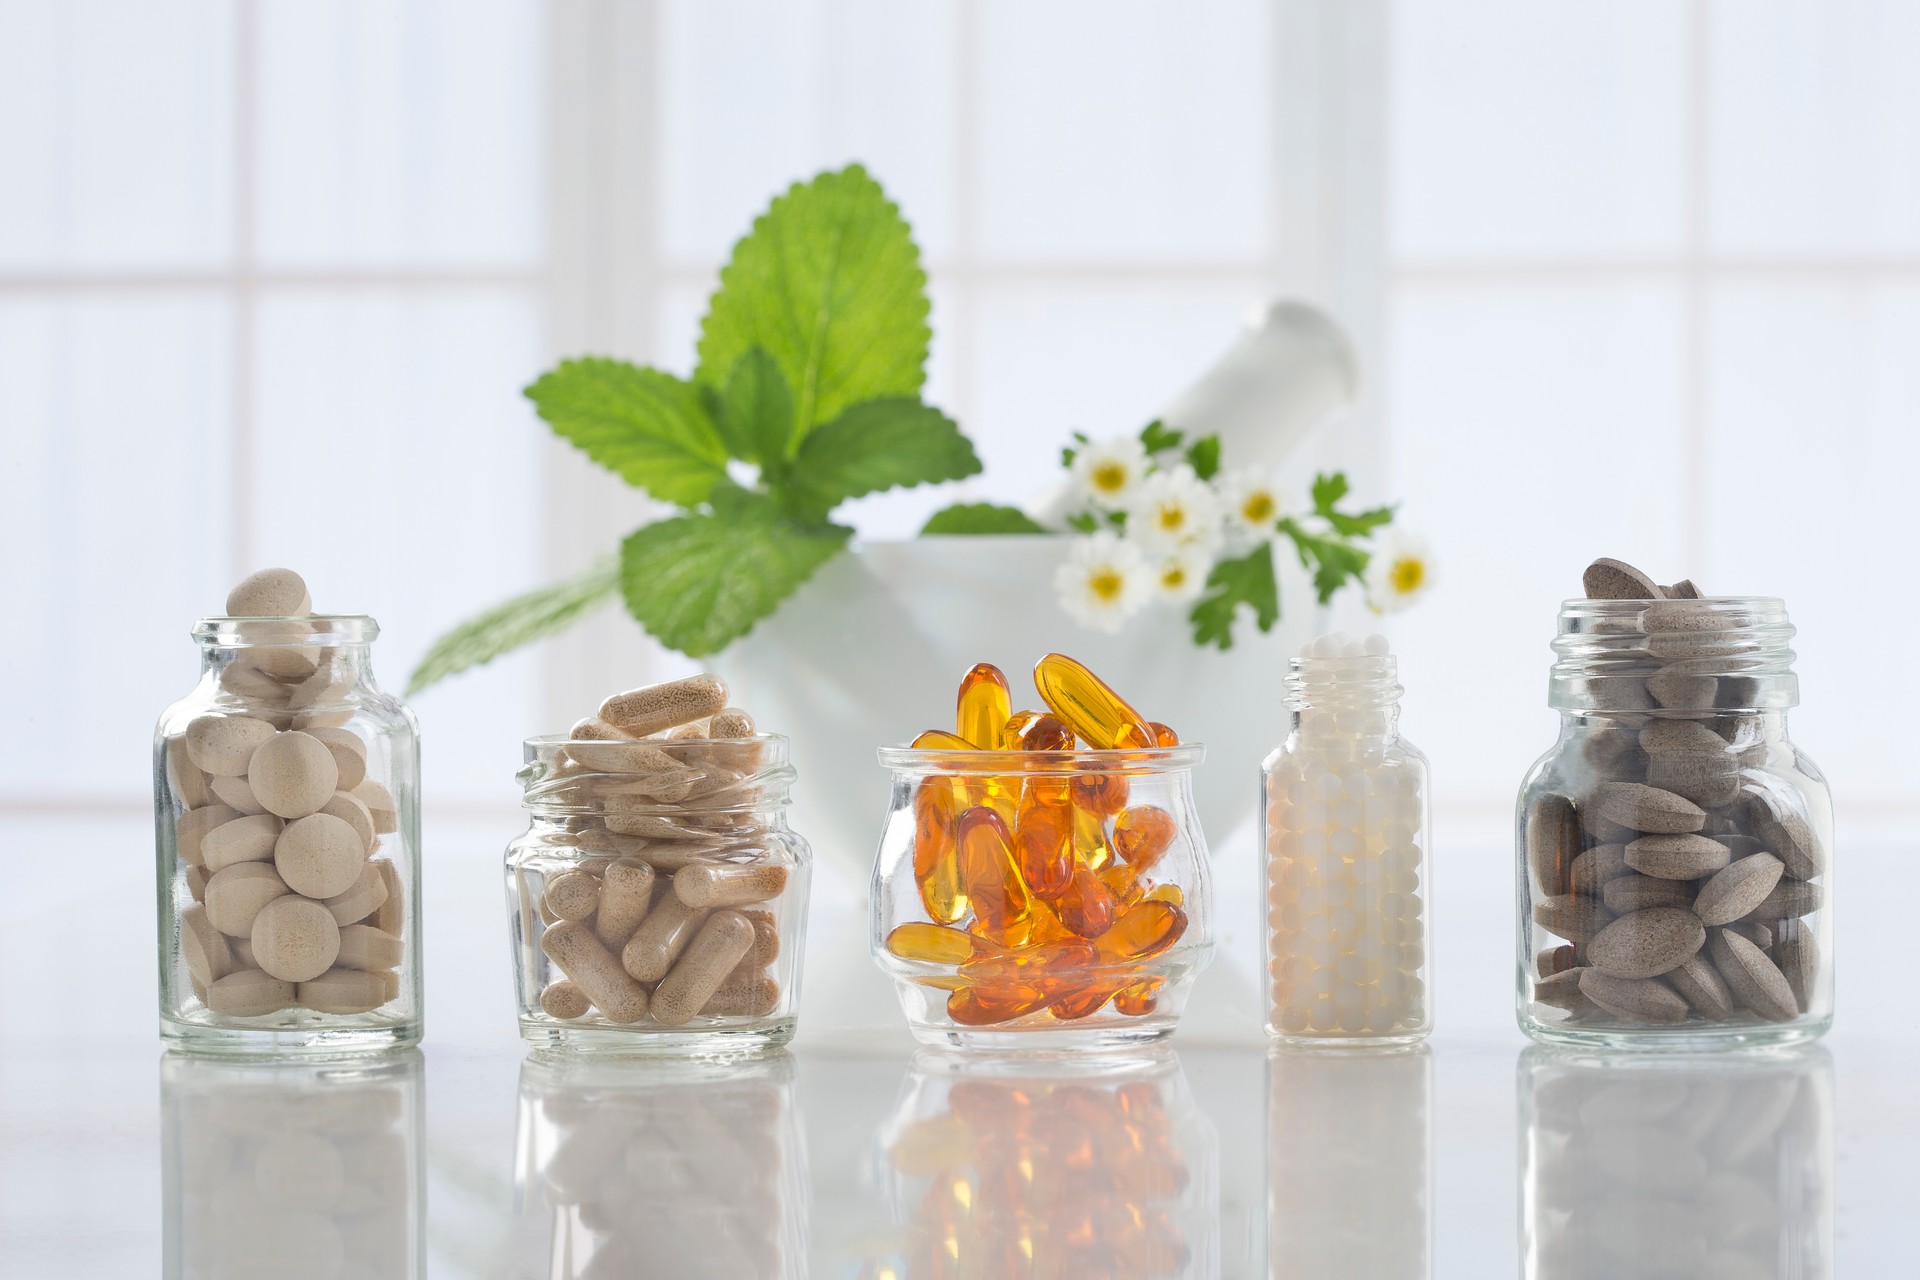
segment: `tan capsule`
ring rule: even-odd
[[[731,980],[715,991],[700,1011],[703,1017],[739,1017],[760,1018],[768,1016],[777,1008],[780,997],[779,983],[769,974],[759,973],[752,977],[738,982]]]
[[[308,588],[299,574],[290,569],[274,567],[256,571],[243,578],[229,593],[226,603],[227,616],[241,618],[282,617],[299,617],[312,613],[312,602]]]
[[[595,717],[588,717],[577,721],[570,730],[569,737],[572,741],[609,742],[629,740],[630,735],[619,729]]]
[[[325,973],[332,965],[339,951],[340,929],[324,905],[304,897],[284,896],[273,899],[260,909],[252,924],[251,939],[254,954],[264,971],[287,982],[304,983]]]
[[[542,952],[583,992],[594,1007],[611,1022],[623,1025],[637,1021],[647,1014],[649,1001],[646,990],[623,970],[619,961],[596,939],[588,926],[578,921],[562,921],[545,930],[541,938]]]
[[[679,819],[652,814],[616,813],[606,813],[601,820],[606,829],[620,835],[643,837],[651,841],[676,842],[692,846],[716,847],[721,841],[710,831],[695,827]]]
[[[220,825],[208,833],[201,843],[202,860],[210,874],[239,863],[267,861],[272,858],[275,844],[281,834],[284,823],[274,815],[262,813],[238,818]]]
[[[344,820],[322,813],[314,813],[289,823],[275,843],[273,855],[275,867],[292,890],[308,898],[325,899],[347,892],[358,880],[366,861],[366,846],[352,826]]]
[[[711,915],[653,994],[652,1011],[656,1021],[666,1025],[679,1025],[694,1017],[716,992],[739,961],[754,947],[754,931],[750,922],[736,911],[718,910]]]
[[[255,797],[265,810],[287,819],[302,818],[318,812],[334,795],[338,781],[338,768],[328,747],[305,732],[293,730],[275,735],[256,749],[247,768],[247,780]]]
[[[202,906],[196,905],[181,912],[179,943],[182,956],[192,977],[202,985],[210,987],[234,968],[234,962],[228,939],[211,922]]]
[[[341,893],[326,899],[324,903],[339,925],[345,926],[367,919],[388,900],[388,883],[380,868],[391,865],[381,860],[374,860],[363,866],[353,885]]]
[[[203,844],[206,836],[213,830],[242,816],[236,811],[225,805],[216,804],[183,812],[175,822],[176,856],[180,861],[192,866],[204,866]]]
[[[774,963],[780,953],[780,942],[776,918],[770,910],[747,908],[739,912],[753,924],[756,936],[754,948],[748,959],[757,967],[764,968]]]
[[[246,774],[253,752],[279,732],[268,721],[248,716],[224,715],[204,715],[191,720],[184,734],[187,754],[192,763],[210,775],[225,776]]]
[[[369,971],[390,969],[399,966],[404,961],[404,947],[400,938],[369,925],[353,924],[340,929],[340,943],[336,963],[338,967]]]
[[[620,957],[626,972],[638,982],[657,982],[665,977],[708,913],[705,909],[689,906],[673,894],[669,894],[649,912],[626,944]]]
[[[208,919],[224,934],[231,936],[249,936],[259,913],[269,903],[287,894],[290,890],[269,862],[243,862],[223,869],[213,874],[207,882],[205,905]]]
[[[592,772],[627,774],[675,773],[684,769],[684,763],[672,754],[648,743],[630,740],[604,741],[587,740],[573,742],[561,751],[564,761],[571,767]]]
[[[651,906],[656,875],[651,865],[636,859],[621,859],[608,866],[604,875],[595,925],[595,936],[610,949],[622,949],[646,916]]]
[[[257,968],[246,968],[231,973],[209,985],[204,1001],[211,1012],[222,1016],[235,1017],[261,1016],[276,1012],[294,1002],[295,984],[276,979]]]
[[[548,908],[559,920],[584,921],[593,915],[597,909],[601,891],[601,883],[592,876],[577,872],[567,872],[553,878],[546,883],[545,900]]]
[[[367,769],[367,747],[358,734],[344,728],[317,726],[302,731],[324,744],[334,759],[338,775],[336,791],[349,792],[365,780]]]
[[[565,978],[548,985],[540,995],[540,1007],[549,1016],[563,1020],[572,1020],[585,1016],[591,1009],[591,1002],[575,983]]]
[[[636,736],[643,736],[712,716],[725,710],[728,692],[724,681],[712,674],[702,674],[633,690],[610,696],[599,708],[599,719]]]
[[[729,863],[687,866],[674,874],[674,892],[683,902],[694,907],[730,907],[765,901],[778,896],[785,888],[788,877],[787,867],[776,863],[744,864]]]
[[[338,1015],[347,1015],[373,1011],[392,997],[388,974],[334,967],[313,978],[299,982],[296,988],[296,998],[299,1004],[315,1011]]]

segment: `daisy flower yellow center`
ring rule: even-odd
[[[1164,570],[1161,575],[1161,584],[1168,589],[1177,589],[1186,584],[1188,574],[1183,566],[1177,563]]]
[[[1162,504],[1157,507],[1155,513],[1155,523],[1163,532],[1176,533],[1187,525],[1187,515],[1184,507],[1177,504]]]
[[[1116,601],[1122,596],[1124,589],[1124,580],[1122,575],[1109,568],[1096,570],[1088,579],[1088,589],[1103,602],[1110,603]]]
[[[1128,471],[1124,464],[1117,462],[1106,462],[1095,467],[1091,473],[1089,482],[1096,491],[1108,494],[1119,493],[1126,488],[1128,481]]]
[[[1277,505],[1272,495],[1264,491],[1260,491],[1247,496],[1239,510],[1242,517],[1249,525],[1263,525],[1273,520],[1277,512]]]
[[[1426,569],[1423,561],[1416,558],[1403,558],[1395,561],[1390,570],[1389,581],[1393,590],[1401,594],[1410,594],[1420,589],[1426,577]]]

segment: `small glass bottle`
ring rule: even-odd
[[[1425,974],[1429,963],[1426,852],[1430,841],[1427,758],[1398,735],[1398,669],[1383,636],[1355,639],[1336,634],[1319,638],[1292,662],[1287,684],[1292,732],[1264,763],[1262,784],[1269,985],[1266,1028],[1275,1040],[1299,1044],[1410,1045],[1432,1030]]]
[[[417,724],[407,706],[377,687],[369,658],[378,623],[362,615],[203,618],[192,631],[201,652],[200,683],[161,715],[154,743],[160,1015],[168,1046],[198,1053],[244,1056],[337,1056],[415,1045],[422,1035]]]

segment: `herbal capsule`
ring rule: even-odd
[[[689,906],[673,893],[668,893],[641,923],[621,953],[621,962],[627,973],[639,982],[657,982],[665,977],[708,913],[706,909]]]
[[[1182,908],[1164,900],[1150,899],[1141,902],[1121,914],[1111,927],[1095,940],[1095,947],[1105,959],[1145,959],[1165,951],[1175,944],[1187,927],[1187,916]]]
[[[674,893],[689,906],[704,908],[731,907],[766,901],[778,896],[785,888],[788,877],[787,867],[777,863],[727,864],[694,865],[683,867],[673,877]]]
[[[991,942],[963,931],[945,926],[920,922],[908,922],[895,927],[888,936],[884,945],[889,952],[901,958],[920,962],[958,965],[999,951]]]
[[[1034,896],[1051,901],[1067,890],[1074,872],[1073,815],[1065,782],[1035,777],[1027,782],[1022,796],[1014,829],[1015,853],[1021,876]]]
[[[652,865],[638,859],[624,858],[612,863],[605,872],[594,926],[596,936],[607,948],[622,948],[650,911],[656,874]]]
[[[545,954],[609,1021],[619,1024],[635,1023],[648,1012],[648,993],[631,977],[584,923],[575,921],[560,921],[543,932],[540,944]]]
[[[1006,750],[1011,744],[1005,737],[1007,723],[1011,715],[1010,690],[1004,674],[992,664],[982,663],[972,667],[960,683],[956,705],[956,734],[984,750]]]
[[[599,708],[599,720],[637,737],[669,729],[721,713],[727,708],[728,690],[721,678],[710,674],[701,674],[612,695]]]
[[[669,1025],[683,1024],[700,1011],[754,946],[755,935],[752,923],[736,911],[718,910],[708,918],[675,966],[654,992],[651,1008],[655,1021]]]
[[[1093,748],[1101,750],[1152,748],[1157,740],[1145,719],[1087,667],[1068,656],[1056,653],[1045,656],[1035,665],[1034,678],[1037,689],[1050,710]]]
[[[1094,938],[1104,934],[1113,925],[1118,908],[1112,894],[1094,872],[1083,866],[1077,866],[1067,888],[1052,905],[1062,923],[1076,934],[1084,938]]]
[[[1178,833],[1177,823],[1166,810],[1151,805],[1139,805],[1124,810],[1115,821],[1112,836],[1112,846],[1117,856],[1129,865],[1143,872],[1151,868],[1169,849]]]
[[[971,908],[960,879],[957,848],[956,781],[946,777],[930,777],[917,784],[914,803],[915,827],[913,853],[916,881],[924,908],[933,921],[943,924],[954,924],[966,916]]]
[[[1009,1021],[1026,1015],[1044,1007],[1046,994],[1037,987],[1020,983],[1007,983],[988,987],[974,986],[951,993],[947,1003],[947,1014],[957,1023],[970,1026],[989,1025]]]
[[[960,877],[977,922],[987,930],[1002,930],[1030,915],[1033,904],[1028,888],[1020,877],[1006,825],[991,808],[977,807],[968,810],[959,820],[958,835]]]
[[[1071,751],[1076,741],[1072,730],[1055,715],[1030,709],[1014,713],[1007,723],[1004,736],[1012,749],[1028,751]]]
[[[1171,728],[1162,722],[1149,722],[1148,727],[1153,732],[1155,746],[1161,748],[1169,748],[1179,746],[1180,742],[1179,735]]]

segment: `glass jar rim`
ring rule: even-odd
[[[310,614],[298,615],[247,617],[216,615],[200,618],[192,628],[191,637],[200,645],[213,647],[322,647],[369,643],[378,637],[381,627],[371,615]],[[304,624],[302,630],[250,635],[260,624],[279,625],[289,623]]]
[[[1135,749],[1053,751],[963,750],[924,749],[907,746],[881,746],[877,752],[879,763],[888,768],[900,772],[1005,776],[1097,773],[1128,775],[1158,774],[1190,769],[1205,760],[1206,744],[1195,742],[1176,746]]]
[[[557,749],[570,746],[625,745],[646,745],[671,749],[712,745],[738,747],[750,743],[785,745],[789,740],[784,734],[757,732],[751,736],[718,739],[708,738],[673,738],[574,739],[565,733],[536,735],[523,739],[523,747],[530,752],[537,752],[542,748]]]

